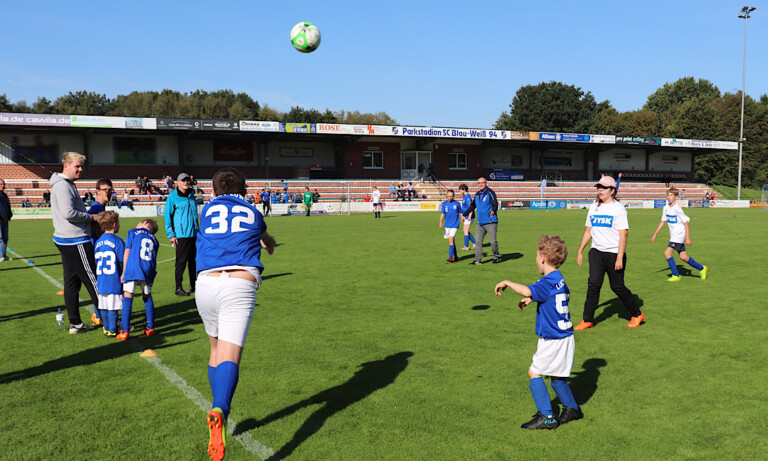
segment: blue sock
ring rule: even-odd
[[[449,257],[450,259],[454,258],[455,249],[455,245],[449,245]]]
[[[111,333],[117,333],[117,320],[118,312],[115,310],[106,311],[107,317],[107,322],[104,323],[107,325],[107,330]]]
[[[530,379],[529,387],[533,396],[534,401],[539,412],[541,412],[544,416],[551,417],[553,413],[547,387],[542,377]]]
[[[122,313],[121,311],[122,330],[126,332],[130,330],[130,317],[132,308],[132,304],[133,298],[131,298],[124,296],[123,300]]]
[[[471,242],[474,244],[476,243],[475,239],[471,233],[471,231],[468,236]]]
[[[213,395],[213,393],[215,376],[216,370],[217,368],[210,365],[208,365],[208,376],[209,384]]]
[[[675,261],[673,257],[671,257],[667,259],[668,264],[673,276],[679,276],[679,273],[677,269]]]
[[[464,247],[467,248],[468,248],[469,242],[469,235],[465,235],[464,238]]]
[[[146,315],[147,329],[154,329],[154,303],[151,294],[145,301],[145,311]]]
[[[217,365],[214,379],[213,398],[213,408],[220,408],[226,420],[230,411],[231,402],[236,388],[239,376],[239,366],[231,361],[221,362],[218,366]]]
[[[97,319],[102,319],[101,309],[95,308],[94,311],[95,314]]]
[[[555,392],[562,405],[569,408],[578,409],[579,407],[568,384],[566,380],[562,379],[557,380],[553,379],[551,381],[551,387]]]
[[[689,265],[700,271],[703,270],[703,266],[697,262],[691,257],[689,257],[689,259],[687,262]]]

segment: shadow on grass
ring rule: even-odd
[[[41,264],[26,264],[22,266],[12,267],[0,269],[0,272],[7,271],[23,269],[30,269],[35,267],[58,266],[62,265],[61,261],[55,263]]]
[[[681,265],[676,265],[676,267],[680,276],[687,277],[694,277],[698,278],[700,276],[696,275],[693,275],[691,269],[685,266]],[[655,272],[668,272],[672,273],[671,272],[668,266],[664,267],[664,268],[657,271]]]
[[[4,315],[0,315],[0,322],[8,321],[13,320],[17,320],[27,318],[45,314],[56,313],[57,309],[61,308],[64,313],[66,314],[65,306],[63,304],[52,307],[47,307],[45,308],[27,311]],[[89,301],[80,301],[79,306],[81,307],[93,304]],[[53,325],[53,319],[50,324]]]
[[[312,413],[302,425],[294,434],[291,440],[276,452],[270,459],[283,459],[289,456],[305,441],[320,430],[327,420],[332,416],[353,404],[367,397],[376,391],[386,387],[394,382],[400,373],[404,371],[413,352],[403,351],[389,356],[381,360],[367,362],[360,365],[360,369],[346,382],[323,391],[285,408],[277,411],[259,420],[251,418],[245,420],[238,424],[235,430],[235,435],[249,431],[254,428],[263,426],[292,414],[306,407],[321,404],[323,405]]]
[[[582,366],[584,370],[579,372],[574,373],[574,377],[569,379],[569,383],[577,403],[582,405],[589,401],[596,391],[598,387],[598,380],[601,373],[600,368],[607,366],[607,360],[600,358],[591,358],[586,360]]]
[[[293,274],[292,272],[288,272],[286,273],[273,274],[267,275],[262,277],[262,281],[274,278],[291,275]]]
[[[487,310],[491,307],[488,305],[478,305],[474,306],[470,309],[477,311],[483,310]]]
[[[500,255],[500,261],[503,262],[509,260],[514,260],[522,258],[524,255],[521,253],[516,253],[518,252],[514,253],[504,254]]]
[[[595,319],[594,323],[597,324],[615,315],[626,320],[631,320],[631,316],[622,302],[617,297],[611,300],[600,304],[597,308],[606,307]],[[637,304],[638,308],[642,308],[644,301],[635,294],[633,294]]]

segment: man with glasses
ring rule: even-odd
[[[106,178],[100,178],[96,184],[96,191],[95,200],[88,210],[88,213],[94,217],[100,213],[105,211],[105,206],[109,200],[113,192],[113,185],[110,179]],[[94,220],[91,224],[91,242],[95,248],[95,243],[103,233],[103,231],[98,223]],[[91,319],[94,326],[102,326],[103,322],[101,316],[100,309],[96,309]]]
[[[195,291],[196,277],[196,238],[199,226],[196,201],[190,177],[187,173],[180,173],[177,178],[176,187],[167,197],[164,214],[166,233],[171,243],[175,245],[176,255],[175,272],[176,296],[188,296]],[[190,283],[190,292],[183,290],[182,283],[185,267],[188,267]]]
[[[477,218],[476,233],[477,240],[475,251],[475,260],[469,265],[482,265],[483,247],[483,241],[486,233],[488,234],[493,256],[493,264],[500,263],[500,254],[498,249],[497,238],[498,216],[497,218],[498,202],[496,193],[488,187],[486,178],[480,177],[477,181],[478,189],[470,206],[464,211],[463,215],[466,219],[474,211]]]

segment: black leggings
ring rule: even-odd
[[[56,245],[61,255],[64,281],[64,300],[70,324],[76,325],[82,323],[79,310],[79,295],[81,284],[85,286],[95,307],[98,308],[96,269],[93,245],[89,242],[79,245],[66,246]]]
[[[627,309],[632,317],[636,317],[642,315],[634,296],[624,283],[624,276],[627,258],[625,253],[623,256],[623,269],[619,271],[614,270],[617,256],[617,253],[602,252],[595,249],[591,249],[588,254],[589,266],[589,277],[583,319],[586,322],[594,322],[594,315],[598,305],[599,297],[605,274],[607,273],[611,290],[616,294]]]

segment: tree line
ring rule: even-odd
[[[598,102],[590,92],[574,86],[555,81],[523,86],[515,94],[507,112],[501,114],[493,127],[506,130],[608,134],[623,136],[671,137],[735,141],[739,139],[741,92],[723,93],[712,83],[704,79],[685,77],[671,83],[666,83],[649,96],[640,110],[618,112],[608,100]],[[236,93],[231,90],[182,92],[166,89],[161,91],[136,91],[110,99],[104,94],[85,91],[71,92],[52,101],[40,96],[31,106],[24,101],[10,102],[5,94],[0,94],[0,112],[36,113],[196,119],[255,120],[292,122],[398,125],[397,121],[385,112],[363,113],[357,111],[308,109],[297,106],[285,112],[260,104],[246,93]],[[757,189],[768,182],[768,95],[764,94],[758,100],[746,95],[744,111],[744,126],[743,185]],[[697,156],[695,163],[695,176],[698,181],[733,185],[737,183],[738,152],[713,152]]]
[[[642,136],[735,141],[739,139],[741,102],[741,92],[723,93],[712,83],[704,79],[685,77],[671,83],[666,83],[649,96],[641,109],[624,112],[617,111],[608,100],[599,103],[590,92],[574,86],[555,81],[523,86],[516,92],[508,111],[501,114],[495,124],[495,128],[507,130],[608,134],[620,136]],[[744,106],[743,184],[747,187],[760,188],[768,182],[768,94],[763,94],[758,101],[746,94]],[[698,155],[695,161],[695,176],[698,181],[732,185],[737,184],[738,168],[738,150]]]

